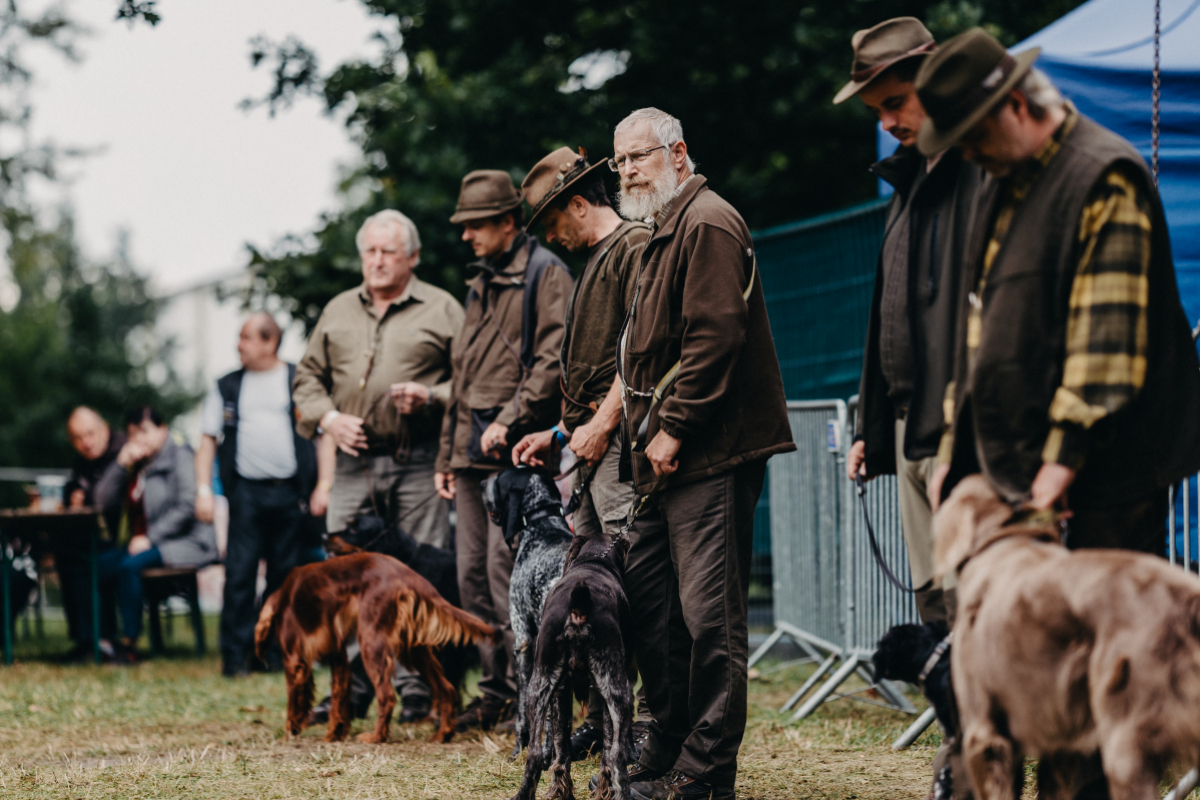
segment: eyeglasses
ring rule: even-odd
[[[661,145],[656,147],[629,153],[625,155],[608,159],[607,163],[610,169],[614,172],[620,172],[624,166],[627,160],[635,165],[642,163],[652,152],[670,147],[667,145]]]

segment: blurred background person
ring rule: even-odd
[[[296,433],[296,416],[290,390],[296,367],[277,358],[282,331],[271,314],[261,311],[251,316],[241,328],[237,349],[243,367],[221,377],[206,397],[201,417],[201,444],[195,460],[196,477],[195,516],[205,524],[213,522],[214,500],[211,482],[214,457],[218,460],[222,489],[229,503],[229,532],[224,562],[225,576],[220,631],[223,676],[246,675],[253,650],[253,636],[258,610],[257,579],[260,558],[266,562],[266,597],[275,590],[298,561],[307,500],[316,482],[316,459],[312,442]],[[268,666],[282,668],[276,651]]]
[[[355,237],[362,267],[363,285],[337,295],[325,306],[296,372],[292,395],[299,413],[297,429],[304,435],[324,434],[326,454],[333,456],[330,476],[327,458],[311,500],[314,510],[327,506],[326,524],[330,533],[345,530],[359,515],[375,515],[406,531],[419,542],[445,549],[450,547],[449,505],[434,490],[434,464],[442,415],[450,396],[451,346],[463,323],[464,311],[452,295],[417,278],[414,271],[420,260],[420,236],[414,224],[403,213],[389,208],[366,219]],[[402,722],[424,718],[431,708],[429,690],[422,679],[400,667],[394,681],[403,701]],[[375,694],[357,655],[352,652],[352,714],[364,717]],[[323,722],[328,716],[327,699],[313,709],[313,722]]]
[[[95,498],[106,517],[118,517],[115,548],[99,555],[99,570],[102,583],[115,583],[122,636],[115,646],[116,663],[137,664],[136,642],[141,632],[143,597],[141,571],[158,566],[201,568],[218,560],[217,541],[212,525],[195,519],[195,491],[194,452],[186,443],[175,443],[161,414],[150,406],[133,408],[125,417],[127,440],[95,486]]]
[[[64,493],[69,506],[76,509],[96,505],[95,487],[107,468],[114,462],[126,439],[124,433],[111,431],[109,424],[93,409],[87,406],[78,406],[66,421],[70,443],[77,453]],[[93,647],[89,561],[84,542],[56,540],[54,553],[55,569],[59,578],[62,600],[69,636],[74,643],[72,649],[62,658],[66,661],[83,661],[91,658]],[[107,640],[114,634],[115,622],[110,604],[102,604],[102,651],[111,656],[112,652]],[[119,516],[109,514],[105,520],[109,530],[115,533]],[[102,539],[98,545],[103,549],[111,548],[110,542]]]

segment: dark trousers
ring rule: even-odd
[[[718,787],[734,786],[738,754],[747,718],[748,600],[754,510],[764,483],[765,461],[755,461],[708,479],[664,491],[632,532],[625,582],[633,616],[634,646],[647,702],[654,719],[640,762],[657,772],[674,769]]]
[[[504,540],[502,530],[489,519],[483,504],[481,482],[495,473],[482,470],[464,470],[456,476],[456,501],[457,521],[455,541],[459,584],[462,607],[503,633],[503,646],[494,645],[490,642],[477,645],[483,666],[478,688],[482,693],[501,700],[515,699],[517,690],[513,669],[514,634],[511,629],[509,607],[509,588],[515,555]]]
[[[220,647],[225,668],[235,670],[244,667],[254,648],[254,631],[258,613],[256,590],[259,560],[265,558],[267,566],[265,597],[275,591],[298,561],[301,518],[300,498],[293,481],[259,481],[239,478],[229,499],[230,518],[225,569],[225,579],[220,626]]]
[[[89,560],[86,552],[75,550],[55,551],[55,570],[59,578],[63,607],[70,639],[82,647],[90,647],[93,641],[91,603],[91,578]],[[112,587],[101,585],[100,638],[110,640],[115,637],[116,625],[115,609],[112,600]],[[111,550],[111,546],[105,543],[97,556],[102,557]]]
[[[121,635],[125,638],[136,641],[141,632],[144,598],[141,572],[145,569],[161,566],[163,561],[158,548],[153,547],[134,556],[122,548],[105,551],[98,556],[99,577],[103,592],[111,593],[114,582],[116,591],[117,605],[121,621]]]

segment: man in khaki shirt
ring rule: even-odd
[[[341,531],[360,514],[373,513],[404,529],[419,541],[443,548],[449,547],[448,504],[433,491],[433,472],[442,417],[450,395],[450,349],[464,321],[463,307],[448,293],[421,281],[412,274],[419,259],[419,239],[414,223],[395,210],[383,210],[366,221],[356,237],[363,265],[364,285],[337,295],[325,308],[298,367],[293,389],[301,435],[313,436],[318,427],[333,437],[338,449],[333,485],[322,483],[317,492],[329,492],[327,524],[329,531]]]

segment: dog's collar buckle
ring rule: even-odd
[[[949,649],[952,641],[953,631],[946,638],[939,642],[927,660],[918,676],[918,680],[922,685],[933,670],[941,661]]]

